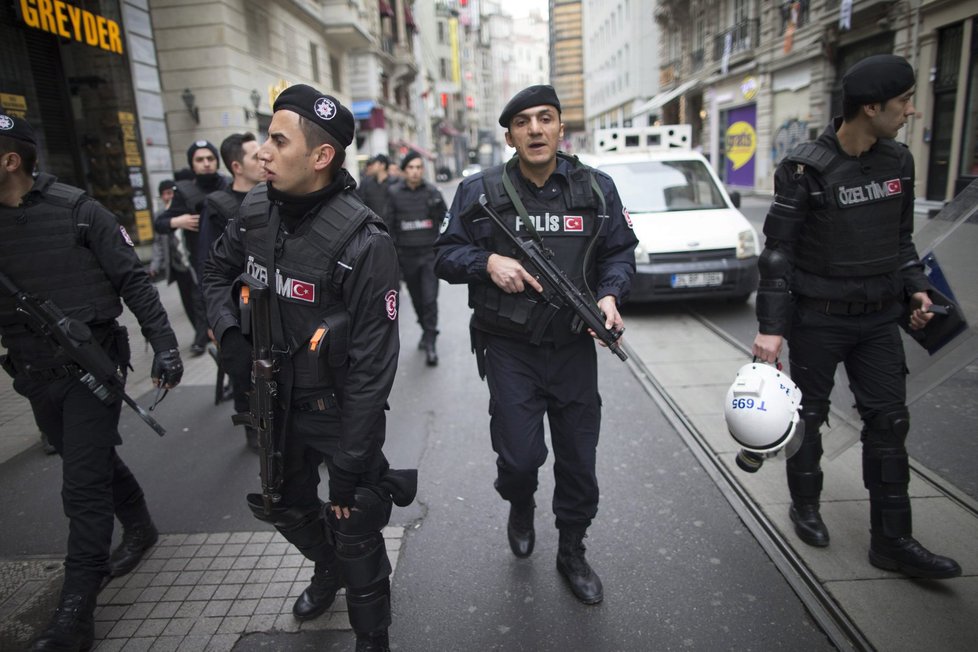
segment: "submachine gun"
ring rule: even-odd
[[[583,325],[592,330],[609,349],[624,362],[628,357],[618,342],[625,329],[612,330],[605,327],[605,316],[597,307],[592,298],[580,290],[552,260],[554,253],[535,240],[523,240],[506,225],[504,220],[488,203],[487,197],[483,194],[478,198],[483,210],[497,225],[502,231],[520,250],[524,262],[532,267],[531,271],[543,287],[542,298],[555,309],[566,306],[572,310]]]
[[[239,278],[240,284],[240,302],[242,334],[251,336],[253,354],[252,365],[253,387],[249,397],[249,412],[233,415],[232,422],[236,425],[246,425],[256,430],[260,447],[260,470],[262,507],[266,516],[271,515],[273,506],[281,500],[281,488],[283,480],[283,462],[280,433],[281,425],[275,417],[275,409],[279,394],[278,376],[280,367],[273,345],[270,303],[270,290],[266,284],[249,274],[242,274]]]
[[[165,429],[124,391],[124,379],[118,367],[95,339],[89,326],[80,320],[68,317],[49,299],[43,300],[17,287],[7,275],[0,271],[0,287],[15,299],[17,310],[27,316],[42,333],[56,342],[59,348],[73,363],[75,375],[95,396],[108,405],[120,398],[128,405],[160,436],[166,435]]]

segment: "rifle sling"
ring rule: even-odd
[[[278,298],[277,276],[275,256],[279,236],[280,218],[278,207],[274,202],[270,202],[270,211],[266,243],[266,257],[269,280],[268,285],[269,316],[272,345],[270,348],[273,358],[278,357],[278,384],[280,389],[279,404],[284,406],[282,423],[276,434],[275,450],[281,451],[286,430],[292,391],[291,352],[289,347],[285,342],[285,336],[282,326]]]

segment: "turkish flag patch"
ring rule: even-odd
[[[583,232],[583,216],[567,215],[563,217],[564,225],[564,232]]]
[[[291,279],[291,283],[290,294],[293,299],[314,303],[316,299],[316,289],[314,284],[307,282],[294,279]]]
[[[902,190],[902,184],[900,179],[894,179],[886,182],[886,187],[888,194],[893,195],[897,194],[901,194]]]

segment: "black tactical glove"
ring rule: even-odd
[[[355,491],[361,474],[345,470],[332,464],[329,474],[329,499],[333,506],[353,508],[355,505]]]
[[[251,384],[252,352],[252,347],[239,328],[227,328],[221,339],[219,354],[221,365],[237,387],[250,388]]]
[[[151,376],[154,380],[160,380],[160,385],[170,388],[175,387],[181,381],[184,370],[178,349],[168,349],[168,350],[157,352],[154,357],[151,370]]]

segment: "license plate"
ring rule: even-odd
[[[671,277],[671,287],[676,288],[685,288],[708,287],[721,285],[723,281],[723,272],[705,272],[703,273],[693,273],[673,274]]]

